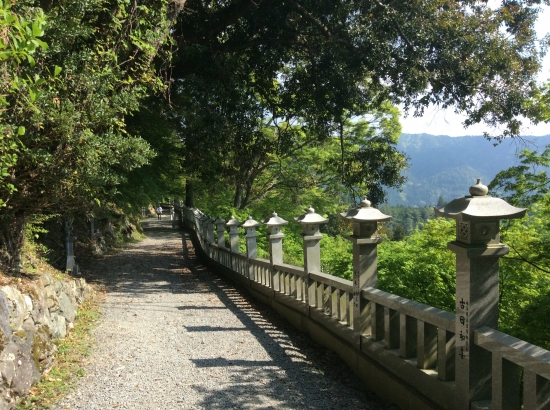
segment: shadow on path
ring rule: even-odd
[[[231,282],[208,271],[197,259],[189,233],[172,228],[170,220],[148,220],[142,224],[149,239],[117,254],[104,256],[91,264],[83,265],[83,273],[88,281],[104,286],[108,293],[115,293],[132,300],[132,309],[154,310],[178,315],[178,325],[193,341],[195,336],[210,344],[211,354],[205,354],[198,350],[188,358],[192,365],[192,380],[179,389],[177,403],[193,403],[191,408],[219,409],[236,408],[387,409],[387,405],[383,403],[359,381],[335,354],[313,342],[308,336],[296,330],[269,307],[254,300],[248,293]],[[150,302],[151,297],[162,298],[165,295],[204,295],[211,303],[174,304],[172,298],[170,303]],[[232,321],[221,321],[220,317],[228,310],[232,315]],[[179,301],[196,300],[178,298]]]

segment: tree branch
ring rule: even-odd
[[[520,258],[504,257],[504,259],[522,261],[545,273],[550,273],[550,271],[543,268],[542,268],[533,262],[529,260],[520,254],[518,250],[512,245],[508,244],[514,251],[518,256]]]

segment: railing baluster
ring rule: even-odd
[[[296,280],[296,285],[297,291],[296,296],[298,300],[304,300],[303,296],[304,290],[303,288],[304,282],[302,277],[297,275]]]
[[[385,331],[384,326],[384,306],[378,304],[370,301],[371,309],[371,339],[374,341],[378,341],[383,340]]]
[[[306,305],[311,306],[316,306],[316,285],[315,281],[311,279],[309,275],[308,274],[305,279],[307,283],[307,290],[306,295],[307,299],[306,301]]]
[[[324,284],[321,282],[316,282],[317,284],[316,297],[317,303],[316,307],[319,309],[321,309],[323,308],[324,298]]]
[[[331,292],[332,294],[331,286],[323,283],[323,310],[326,315],[331,316],[332,311],[331,300]]]
[[[399,348],[400,336],[399,338],[400,322],[400,316],[398,312],[394,310],[384,306],[384,329],[385,349],[394,349]]]
[[[451,381],[455,380],[455,338],[454,333],[440,328],[438,331],[438,376],[441,381]]]
[[[408,315],[404,313],[400,313],[400,356],[405,359],[416,357],[417,351],[417,321],[415,318]]]
[[[285,294],[289,296],[292,294],[291,283],[291,275],[288,273],[286,273],[285,278],[285,290],[286,290]]]
[[[526,369],[523,376],[524,381],[523,388],[524,395],[523,410],[547,410],[550,406],[550,380],[544,378],[533,372]]]
[[[333,299],[332,303],[333,313],[332,317],[336,318],[339,321],[341,321],[341,304],[340,289],[335,287],[334,289],[333,287]]]
[[[519,380],[520,367],[505,359],[497,352],[492,352],[492,408],[504,410],[516,410],[521,408],[521,396]]]
[[[419,320],[417,322],[418,327],[417,334],[418,339],[417,344],[418,353],[417,354],[417,366],[421,369],[430,369],[435,367],[437,363],[437,327]]]
[[[353,294],[350,292],[345,292],[346,309],[345,310],[346,322],[349,327],[352,327],[353,321],[352,315],[353,309],[352,302],[353,304]]]

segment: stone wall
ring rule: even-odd
[[[57,348],[53,341],[57,338],[64,338],[73,327],[78,305],[92,294],[92,288],[81,278],[64,281],[55,280],[48,274],[43,274],[38,281],[20,287],[24,292],[13,286],[4,286],[0,288],[0,410],[15,408],[17,399],[27,395],[32,385],[40,379],[41,374],[53,366],[53,356]]]

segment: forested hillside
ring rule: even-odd
[[[419,134],[404,134],[400,136],[397,149],[405,154],[408,158],[409,167],[404,173],[407,179],[400,191],[393,189],[389,190],[388,199],[388,204],[418,207],[436,205],[440,197],[447,201],[467,194],[467,188],[473,184],[478,177],[488,185],[498,173],[518,163],[518,152],[525,148],[535,151],[543,151],[550,142],[550,136],[532,137],[525,137],[521,140],[510,140],[497,144],[481,136],[450,137],[441,135]]]

